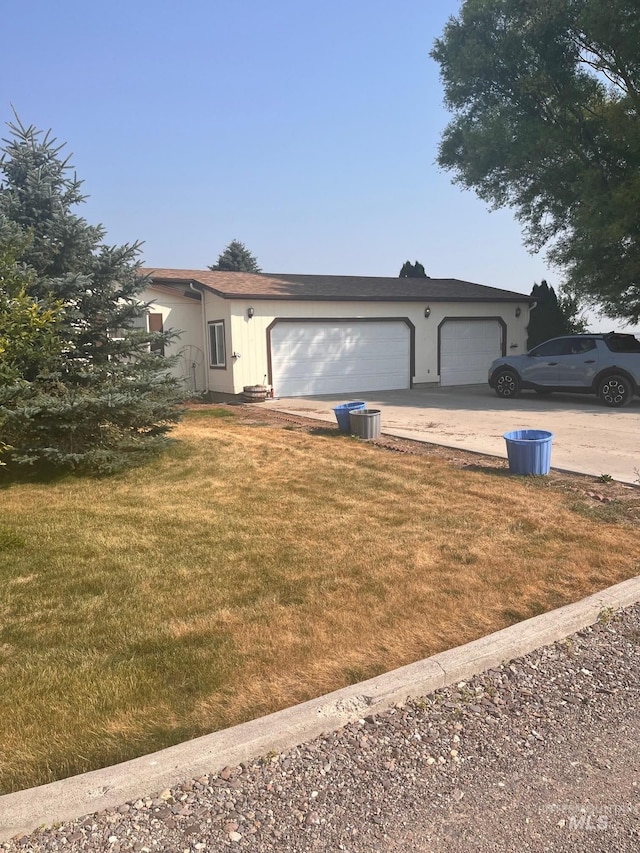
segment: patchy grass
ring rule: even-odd
[[[638,573],[637,526],[620,517],[599,518],[577,511],[575,495],[526,478],[496,476],[496,472],[457,469],[444,459],[397,454],[338,435],[336,429],[315,435],[195,410],[175,433],[180,440],[156,465],[103,480],[64,479],[51,484],[13,484],[0,491],[0,731],[0,787],[5,792],[120,761],[293,704],[459,644],[576,599]]]

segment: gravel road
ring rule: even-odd
[[[197,853],[203,851],[347,851],[353,853],[412,851],[459,853],[495,851],[618,851],[640,851],[640,604],[606,617],[572,637],[429,696],[365,719],[293,750],[194,780],[109,811],[0,844],[2,853],[72,851]]]

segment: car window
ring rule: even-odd
[[[640,342],[633,335],[622,334],[618,335],[612,335],[605,337],[605,344],[611,351],[620,353],[631,352],[640,352]]]
[[[566,355],[570,353],[569,344],[569,339],[558,339],[548,341],[531,350],[530,355],[537,357],[546,357],[562,355]]]
[[[580,354],[588,352],[596,348],[596,343],[594,339],[584,338],[576,338],[570,340],[570,344],[569,351],[573,354]]]
[[[536,356],[546,357],[586,353],[596,348],[596,344],[595,340],[591,338],[576,337],[574,338],[568,338],[554,339],[546,342],[533,349],[530,354]]]

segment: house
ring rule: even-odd
[[[524,352],[532,298],[522,294],[454,279],[366,277],[251,273],[172,269],[145,269],[149,282],[141,298],[150,303],[149,324],[151,329],[172,329],[182,333],[165,355],[179,354],[176,372],[182,376],[191,391],[238,396],[246,385],[267,384],[278,397],[365,392],[410,388],[426,382],[444,386],[487,382],[487,369],[492,360],[508,352]]]

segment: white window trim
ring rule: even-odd
[[[222,369],[226,368],[226,341],[225,324],[224,320],[208,321],[208,336],[209,364],[212,369]],[[218,338],[218,330],[220,330],[222,341],[214,340],[213,334]],[[222,361],[216,362],[214,358],[217,355],[222,355]]]
[[[135,318],[128,330],[138,330],[142,329],[146,332],[149,332],[149,311],[147,310],[137,318]],[[120,341],[125,339],[124,330],[123,328],[119,327],[117,328],[112,328],[107,330],[108,337],[112,340]]]

